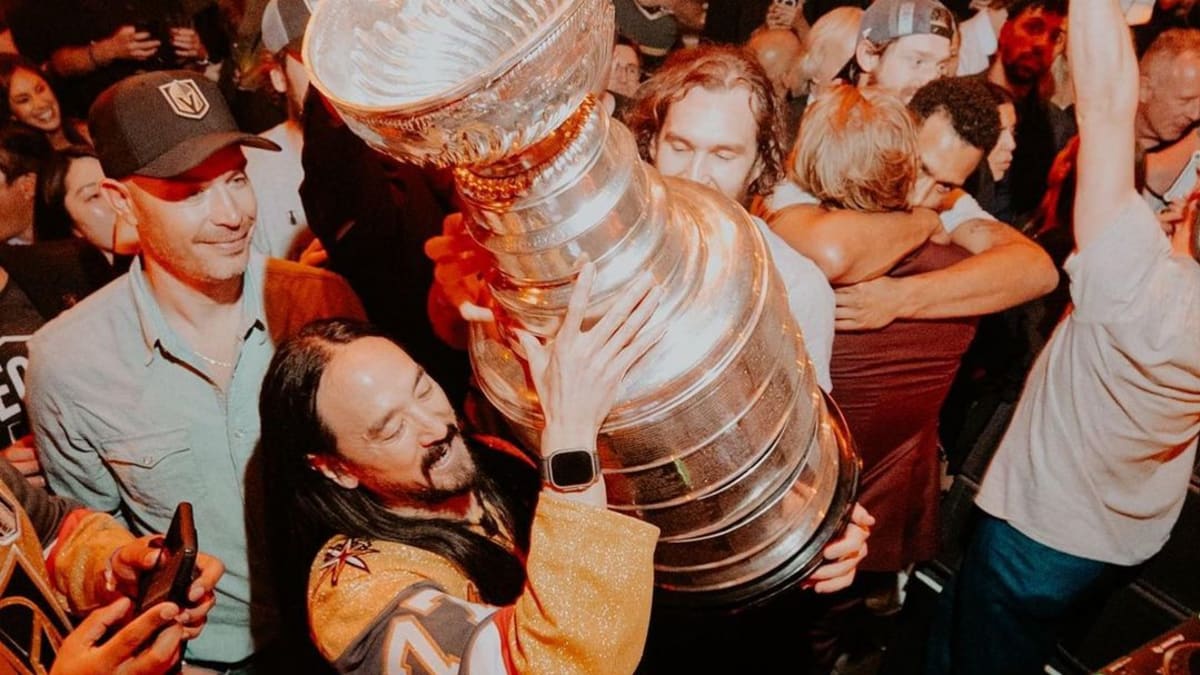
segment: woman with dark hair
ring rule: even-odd
[[[310,633],[323,656],[341,672],[375,672],[401,654],[415,654],[436,672],[457,672],[459,663],[475,663],[474,672],[633,672],[644,645],[649,618],[657,528],[609,510],[596,447],[598,429],[614,403],[625,372],[655,344],[660,334],[643,329],[663,297],[648,273],[617,295],[606,315],[587,331],[581,329],[596,268],[586,263],[580,273],[559,332],[545,344],[527,332],[517,331],[546,423],[541,435],[542,482],[530,457],[499,439],[462,434],[456,413],[440,388],[402,349],[369,325],[338,320],[313,323],[280,347],[267,371],[260,397],[262,469],[266,490],[272,570],[281,594],[288,640]]]
[[[59,150],[72,145],[91,145],[85,123],[79,120],[64,120],[58,98],[50,85],[35,64],[16,54],[0,54],[0,120],[12,120],[43,133],[54,149]]]
[[[100,251],[119,273],[128,265],[129,256],[136,252],[137,242],[119,239],[115,213],[100,191],[100,183],[105,177],[99,161],[91,149],[83,146],[69,146],[49,158],[38,175],[34,203],[35,240],[41,242],[77,237]]]
[[[1015,134],[1018,119],[1013,95],[1006,88],[988,81],[983,81],[995,102],[1001,120],[1001,133],[996,143],[974,174],[964,185],[967,190],[979,203],[982,208],[990,213],[995,209],[997,198],[996,190],[1004,185],[1001,182],[1010,169],[1017,144]]]

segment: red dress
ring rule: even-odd
[[[869,540],[869,554],[859,569],[867,571],[896,571],[915,561],[929,560],[937,553],[939,521],[938,415],[963,356],[974,335],[977,317],[939,320],[902,320],[876,331],[840,331],[835,334],[831,367],[832,395],[844,414],[863,461],[859,500],[877,519]],[[926,244],[893,270],[888,276],[903,277],[944,268],[971,255],[957,246]]]

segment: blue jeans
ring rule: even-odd
[[[1041,673],[1055,647],[1060,627],[1083,607],[1112,590],[1126,568],[1066,554],[1032,540],[1002,520],[983,514],[959,571],[943,591],[931,632],[926,668],[928,675],[1017,675]]]

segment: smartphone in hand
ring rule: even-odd
[[[197,536],[193,519],[192,506],[189,502],[180,502],[175,512],[155,569],[144,575],[140,581],[137,608],[139,614],[162,602],[173,602],[181,608],[188,606],[188,593],[196,573],[196,560],[198,552]]]

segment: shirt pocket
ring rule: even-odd
[[[170,520],[179,501],[199,502],[204,493],[203,482],[190,443],[188,429],[173,429],[141,433],[137,435],[107,440],[101,444],[105,460],[120,486],[127,508],[136,513]]]

